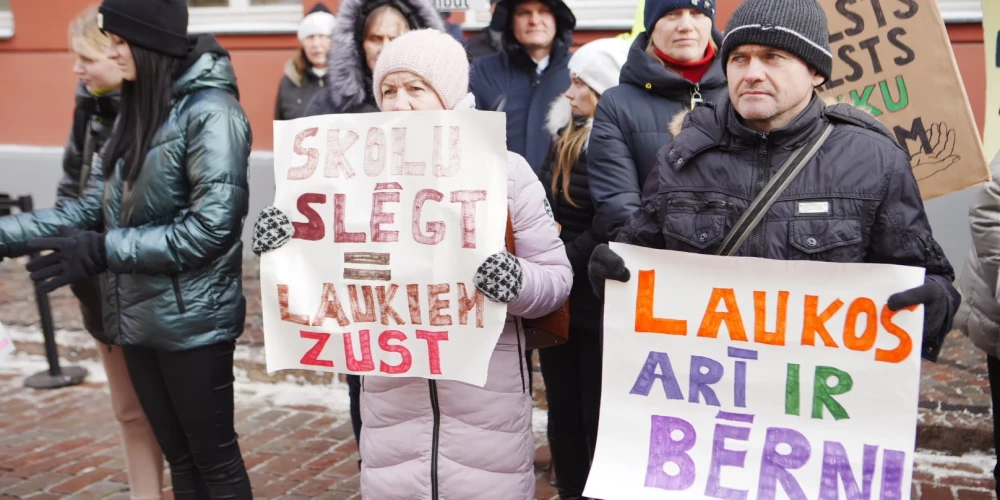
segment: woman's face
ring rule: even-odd
[[[401,111],[444,110],[445,108],[441,100],[431,86],[418,76],[412,73],[404,71],[397,71],[386,76],[381,86],[382,111]]]
[[[592,117],[595,112],[595,105],[598,96],[588,85],[578,78],[571,74],[572,79],[570,87],[565,93],[566,98],[569,99],[572,110],[574,116],[581,116]]]
[[[328,59],[328,54],[332,47],[332,36],[315,34],[308,37],[302,43],[305,54],[307,59],[313,67],[322,69],[327,67]]]
[[[122,38],[114,34],[108,33],[111,44],[105,53],[106,57],[116,63],[124,80],[135,81],[137,72],[134,59],[129,44]]]
[[[656,22],[651,38],[653,45],[671,59],[681,62],[692,62],[702,60],[705,56],[708,44],[711,40],[712,26],[712,19],[697,9],[676,9],[667,13]]]
[[[375,64],[385,44],[409,31],[409,25],[404,16],[392,7],[374,15],[379,16],[371,21],[370,25],[366,31],[363,46],[367,65],[370,71],[374,71]]]
[[[122,73],[117,63],[108,58],[105,54],[96,51],[89,48],[83,39],[76,38],[72,40],[73,51],[75,58],[73,69],[74,74],[82,81],[89,92],[94,93],[101,93],[117,89],[122,85]]]

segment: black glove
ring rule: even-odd
[[[58,288],[104,272],[107,268],[107,261],[104,234],[92,231],[79,231],[61,227],[61,237],[41,238],[26,242],[31,251],[55,250],[53,252],[31,260],[27,266],[31,279],[37,282],[37,289],[43,293],[48,293]]]
[[[603,301],[605,288],[605,280],[609,279],[622,282],[626,282],[630,280],[630,273],[625,264],[624,260],[617,254],[606,244],[601,244],[596,247],[591,255],[588,267],[588,275],[595,295]]]
[[[898,311],[911,306],[924,304],[923,348],[920,356],[930,361],[936,362],[946,336],[951,332],[953,319],[961,300],[961,296],[951,283],[936,275],[928,275],[923,285],[895,294],[889,297],[887,304],[890,310]]]
[[[519,295],[523,288],[524,283],[523,270],[517,258],[506,251],[502,251],[488,257],[477,270],[473,280],[476,287],[486,298],[494,302],[509,303],[515,300]]]

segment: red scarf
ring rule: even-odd
[[[690,62],[683,62],[672,59],[657,48],[654,47],[655,52],[662,60],[676,69],[682,77],[694,83],[698,83],[703,77],[710,67],[716,51],[712,44],[707,45],[706,55],[702,60]]]

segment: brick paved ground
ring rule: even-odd
[[[38,392],[21,388],[23,376],[43,367],[39,358],[21,355],[12,363],[0,364],[0,498],[35,498],[126,499],[124,465],[118,448],[117,427],[112,417],[90,338],[80,331],[81,324],[75,300],[65,288],[50,296],[63,362],[83,363],[94,373],[83,386],[51,392]],[[247,333],[240,339],[237,364],[244,378],[238,386],[237,416],[241,440],[257,498],[323,499],[358,499],[357,458],[346,415],[346,390],[329,376],[306,372],[285,372],[269,377],[263,370],[261,321],[256,263],[252,258],[246,264],[245,288],[248,300]],[[915,465],[913,498],[931,500],[982,500],[994,498],[992,476],[993,457],[990,403],[984,358],[960,334],[951,335],[938,364],[923,363],[917,447],[922,448]],[[38,313],[21,263],[0,263],[0,322],[13,326],[16,346],[24,353],[41,354],[41,336],[37,331]],[[540,432],[537,458],[539,499],[554,498],[555,491],[542,476],[540,468],[549,461],[547,447]],[[544,410],[544,386],[536,379],[536,406]],[[263,384],[288,379],[313,384],[302,388],[289,384]],[[536,421],[536,431],[544,430],[543,418]]]

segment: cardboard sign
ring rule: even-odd
[[[821,89],[823,97],[836,97],[839,101],[851,103],[871,113],[890,129],[911,157],[910,163],[924,199],[934,198],[989,180],[989,173],[979,134],[944,24],[936,1],[910,0],[872,0],[868,2],[821,0],[829,20],[830,42],[834,63],[831,81]]]
[[[986,107],[984,133],[984,150],[987,158],[993,158],[995,162],[1000,151],[1000,49],[1000,9],[1000,4],[994,0],[982,0],[984,36],[984,45],[986,60]]]
[[[632,278],[628,283],[606,282],[602,400],[596,454],[584,495],[605,500],[682,499],[763,499],[909,498],[916,430],[923,310],[892,312],[884,305],[891,294],[923,283],[923,269],[898,266],[732,258],[654,250],[612,243],[612,249],[624,258]]]
[[[503,249],[507,214],[507,168],[504,114],[478,111],[408,112],[318,116],[274,123],[276,192],[274,206],[288,215],[296,231],[287,245],[262,255],[261,284],[267,370],[302,369],[369,375],[420,377],[457,380],[481,386],[485,385],[489,361],[505,322],[506,306],[488,301],[471,282],[479,266],[490,255]]]
[[[3,324],[0,322],[0,360],[8,356],[14,352],[14,346],[12,341]]]

